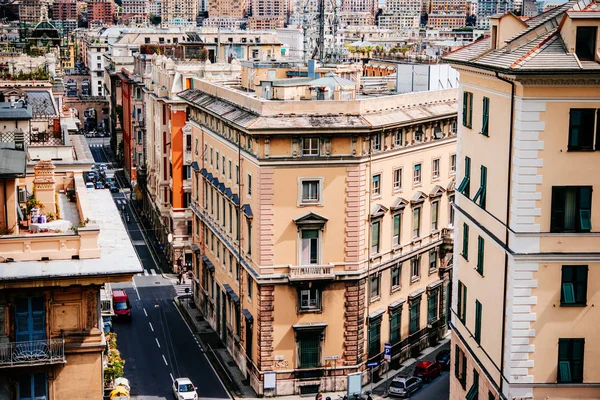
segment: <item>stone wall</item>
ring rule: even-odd
[[[261,285],[259,288],[258,306],[259,310],[257,317],[257,358],[256,362],[257,366],[260,371],[273,371],[273,327],[274,295],[274,285]]]
[[[356,365],[362,362],[364,350],[364,336],[365,302],[366,280],[362,279],[358,281],[346,283],[345,293],[344,332],[344,358],[346,365]]]

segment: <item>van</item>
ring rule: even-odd
[[[89,189],[94,189],[95,187],[94,183],[93,182],[90,182],[86,183],[86,188]]]
[[[113,306],[116,319],[117,318],[131,319],[131,308],[129,300],[127,294],[124,290],[113,290],[112,294],[113,300]]]

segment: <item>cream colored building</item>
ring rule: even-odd
[[[355,89],[355,82],[330,74],[306,83],[304,78],[274,80],[278,90],[265,91],[270,100],[234,87],[194,79],[192,87],[178,95],[187,103],[192,139],[192,193],[194,268],[193,297],[259,395],[309,394],[318,391],[344,390],[348,373],[363,372],[367,381],[366,362],[383,360],[383,343],[392,343],[392,367],[435,342],[445,333],[449,275],[451,271],[451,203],[453,199],[455,166],[456,90],[451,90],[362,99]],[[265,373],[275,373],[277,390],[265,389]],[[349,100],[341,100],[349,89],[352,93]]]
[[[456,203],[452,331],[451,399],[596,399],[600,397],[599,378],[598,320],[595,305],[600,296],[599,281],[598,233],[600,224],[598,193],[600,163],[593,150],[600,149],[597,132],[600,103],[600,37],[600,9],[593,1],[569,2],[539,16],[523,21],[511,14],[491,19],[491,36],[449,54],[444,58],[460,72],[462,106],[459,112],[458,169]]]
[[[179,21],[191,23],[195,27],[195,22],[198,15],[198,9],[199,5],[198,1],[180,0],[161,0],[161,22],[164,26],[181,24]]]

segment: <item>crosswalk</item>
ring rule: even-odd
[[[181,284],[174,283],[174,285],[177,296],[183,296],[181,295],[191,294],[191,289],[192,291],[191,284],[189,281],[187,283]],[[186,294],[186,289],[189,289],[187,293]]]
[[[93,147],[100,148],[105,146],[102,144],[89,144],[89,147]]]
[[[144,269],[144,271],[142,274],[141,272],[136,275],[139,276],[157,276],[157,274],[155,270],[153,269],[149,269],[151,270]]]

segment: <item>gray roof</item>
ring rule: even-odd
[[[19,103],[16,104],[15,107],[11,107],[11,102],[0,102],[0,120],[28,120],[32,118],[32,108],[30,104],[24,107]]]
[[[24,177],[26,173],[26,168],[27,154],[25,151],[7,148],[0,148],[0,178],[5,178]]]
[[[324,77],[311,81],[310,85],[314,87],[324,86],[333,88],[336,87],[348,87],[352,88],[356,87],[356,83],[350,80],[340,77],[332,72],[328,72]]]
[[[55,109],[53,100],[49,91],[26,91],[28,102],[32,105],[33,109],[33,116],[42,116],[49,115],[53,116],[58,115],[57,110]]]
[[[578,59],[576,54],[569,51],[561,35],[562,20],[572,13],[595,13],[597,17],[600,17],[598,6],[590,0],[572,0],[567,3],[552,9],[544,13],[524,21],[524,29],[506,41],[506,46],[492,50],[490,37],[486,37],[445,55],[443,59],[449,63],[466,64],[493,70],[507,70],[513,72],[532,73],[540,71],[555,71],[559,72],[576,71],[600,71],[600,64],[595,62],[582,62]]]

